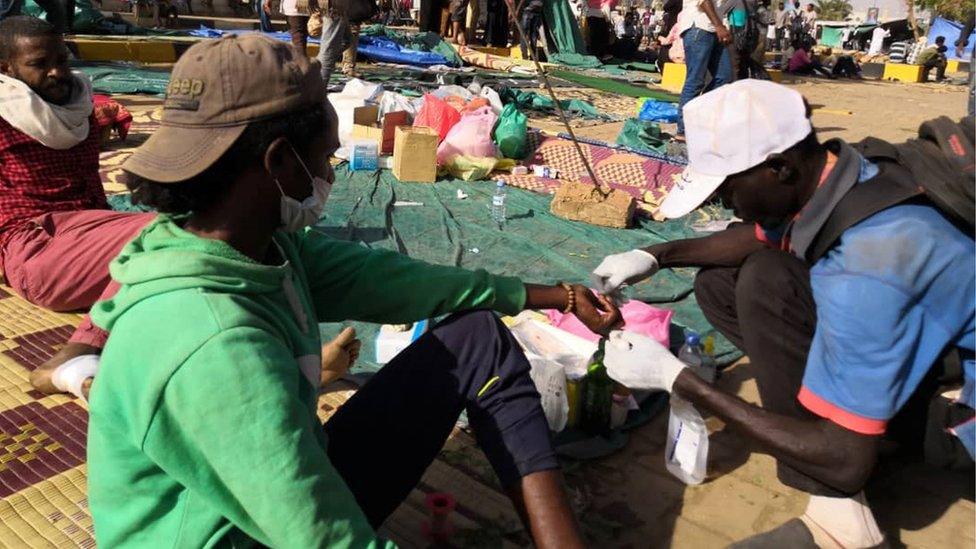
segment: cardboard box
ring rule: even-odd
[[[435,130],[424,127],[398,126],[395,130],[395,136],[393,154],[393,174],[399,181],[432,182],[436,181],[437,163],[436,156],[439,139],[439,135]]]
[[[676,92],[680,92],[683,87],[686,76],[686,65],[669,62],[665,64],[660,86],[669,91]]]
[[[395,130],[398,126],[409,125],[409,114],[405,111],[390,112],[384,115],[381,123],[377,123],[378,108],[374,106],[357,107],[353,112],[354,121],[351,134],[352,139],[367,139],[376,141],[378,149],[380,154],[392,154],[394,146]]]

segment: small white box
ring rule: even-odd
[[[430,320],[422,320],[411,325],[407,330],[403,331],[398,330],[396,326],[386,325],[381,326],[380,331],[375,341],[376,362],[379,364],[386,364],[416,340],[420,338],[430,327]]]

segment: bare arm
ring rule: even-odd
[[[702,0],[700,6],[702,10],[716,29],[716,34],[721,44],[727,44],[731,42],[731,34],[725,26],[714,5],[713,0]]]
[[[609,299],[601,295],[596,295],[583,285],[571,285],[574,302],[574,314],[594,333],[605,335],[618,326],[622,320],[621,312]],[[531,284],[525,284],[526,297],[525,304],[525,309],[548,309],[565,310],[569,302],[569,293],[562,285],[550,286]]]
[[[735,430],[755,440],[776,458],[803,473],[841,491],[852,493],[862,489],[875,464],[878,448],[879,437],[864,435],[851,431],[825,419],[803,419],[777,414],[748,403],[737,397],[725,393],[705,382],[689,369],[685,369],[676,377],[673,389],[678,395],[696,405],[713,413]]]
[[[733,226],[723,231],[705,237],[667,242],[650,246],[644,250],[656,258],[661,268],[688,267],[739,267],[749,255],[764,248],[764,244],[756,239],[754,226],[745,224]]]

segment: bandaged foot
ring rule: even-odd
[[[854,496],[847,498],[839,498],[820,496],[811,496],[807,509],[800,519],[809,529],[817,545],[822,548],[829,549],[837,548],[856,549],[888,546],[867,503],[863,491]]]
[[[85,355],[97,355],[101,353],[101,348],[81,343],[68,342],[58,352],[30,373],[30,383],[37,390],[46,394],[52,394],[65,391],[55,386],[52,382],[52,374],[59,367],[72,359]]]
[[[61,392],[67,392],[87,402],[87,395],[84,391],[86,380],[93,379],[97,372],[100,361],[100,355],[89,354],[73,358],[58,366],[51,374],[51,384]]]

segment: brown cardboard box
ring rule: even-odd
[[[436,155],[440,135],[435,130],[424,127],[400,126],[395,128],[395,135],[393,155],[393,174],[399,181],[428,182],[435,182],[437,166]]]
[[[380,154],[392,154],[394,146],[395,128],[401,126],[409,124],[409,114],[405,111],[388,112],[383,118],[382,123],[377,124],[378,108],[374,106],[367,106],[354,109],[354,123],[351,134],[352,139],[367,139],[376,141],[378,149]]]

